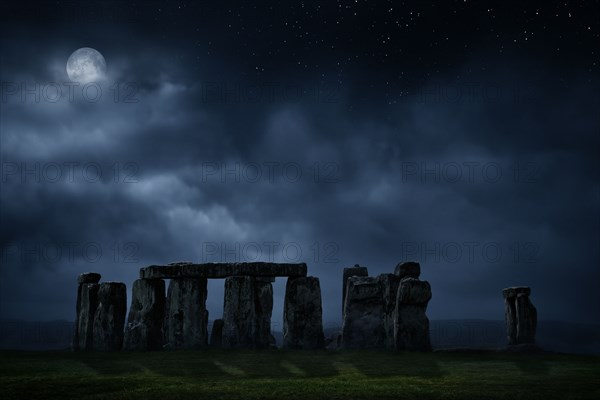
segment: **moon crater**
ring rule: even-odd
[[[106,61],[102,54],[93,48],[85,47],[73,52],[68,59],[66,67],[67,75],[71,81],[83,84],[94,82],[104,79],[106,75]]]

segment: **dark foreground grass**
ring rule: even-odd
[[[475,354],[447,353],[396,353],[357,351],[330,352],[286,351],[209,351],[192,352],[112,353],[28,352],[0,352],[0,399],[231,399],[399,399],[600,399],[600,357],[590,356],[481,353]]]

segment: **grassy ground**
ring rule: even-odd
[[[600,357],[585,356],[481,353],[477,354],[443,353],[399,353],[352,351],[335,352],[281,351],[224,351],[210,350],[194,352],[112,353],[28,352],[0,352],[0,399],[162,399],[323,399],[512,399],[600,399]]]

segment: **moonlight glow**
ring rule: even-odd
[[[100,52],[92,48],[85,47],[79,49],[72,53],[67,62],[66,69],[68,76],[72,81],[84,84],[104,79],[106,72],[106,63],[105,59]]]

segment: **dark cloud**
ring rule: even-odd
[[[434,294],[428,314],[434,318],[502,318],[501,288],[511,285],[530,285],[542,319],[597,321],[599,241],[598,186],[598,82],[579,72],[579,58],[570,66],[534,54],[501,56],[476,40],[473,52],[445,57],[446,67],[420,66],[416,59],[390,61],[374,67],[359,63],[341,76],[328,53],[317,50],[310,62],[324,65],[322,74],[296,73],[297,62],[292,55],[266,57],[264,38],[246,37],[262,54],[255,63],[248,45],[214,35],[215,47],[185,34],[192,29],[190,21],[169,30],[148,27],[143,21],[84,30],[81,41],[70,26],[55,27],[39,39],[41,29],[17,20],[1,30],[13,29],[10,39],[2,38],[2,79],[7,100],[2,102],[1,135],[2,175],[0,236],[3,246],[1,297],[1,316],[34,319],[73,318],[75,275],[90,270],[101,272],[105,280],[123,280],[130,285],[142,265],[183,260],[206,261],[280,260],[308,262],[310,273],[322,279],[325,321],[339,321],[342,268],[357,263],[368,266],[372,275],[390,272],[401,259],[416,259],[422,262],[423,277],[432,283]],[[68,99],[64,66],[69,53],[85,44],[101,50],[107,59],[110,74],[98,101],[90,101],[76,87],[74,100]],[[212,318],[221,314],[223,282],[211,282],[209,306]],[[44,88],[54,81],[65,91],[57,102],[48,101]],[[413,80],[386,90],[385,79],[394,80],[404,67]],[[274,321],[280,321],[284,284],[277,281]],[[21,82],[39,91],[40,102],[30,93],[21,101]],[[249,64],[271,65],[261,76],[248,72]],[[213,21],[201,29],[225,29]],[[217,12],[227,26],[229,13]],[[356,43],[360,55],[368,43]],[[120,92],[115,102],[115,81]]]

